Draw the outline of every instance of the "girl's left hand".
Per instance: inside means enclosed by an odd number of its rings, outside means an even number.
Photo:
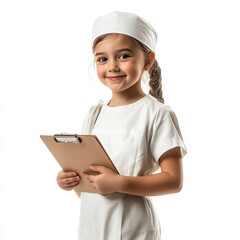
[[[120,178],[119,177],[120,175],[107,168],[103,166],[96,165],[92,165],[91,164],[90,169],[100,173],[97,175],[91,175],[84,173],[82,173],[83,177],[90,181],[90,182],[97,191],[100,194],[104,195],[115,192],[117,191],[117,187],[119,183]]]

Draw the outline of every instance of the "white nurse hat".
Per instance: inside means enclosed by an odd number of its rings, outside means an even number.
[[[128,35],[138,40],[155,52],[156,49],[157,35],[156,31],[153,28],[147,21],[135,14],[124,12],[115,11],[103,16],[100,16],[95,20],[92,31],[92,46],[95,39],[100,36],[109,33],[119,33],[123,34]]]

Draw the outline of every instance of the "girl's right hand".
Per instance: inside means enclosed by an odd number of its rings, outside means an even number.
[[[57,183],[61,189],[62,188],[64,190],[69,191],[71,190],[80,183],[80,176],[75,172],[65,172],[62,170],[58,173],[57,178]]]

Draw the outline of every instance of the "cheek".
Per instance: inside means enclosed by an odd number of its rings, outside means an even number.
[[[139,69],[136,63],[134,62],[130,62],[124,66],[124,70],[125,72],[133,77],[137,76],[139,73]]]
[[[103,66],[102,68],[101,66],[99,67],[97,66],[96,70],[98,78],[102,84],[103,82],[104,86],[106,84],[105,80],[106,82],[105,78],[106,72]]]
[[[102,77],[104,75],[104,71],[103,67],[99,66],[101,67],[97,66],[97,73],[98,77]]]

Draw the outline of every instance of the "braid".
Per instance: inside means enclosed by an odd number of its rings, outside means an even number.
[[[163,95],[162,88],[162,81],[161,70],[156,59],[155,58],[152,66],[148,71],[150,79],[149,83],[150,91],[149,89],[149,94],[155,98],[159,101],[163,103],[164,103],[164,99],[162,95]]]

